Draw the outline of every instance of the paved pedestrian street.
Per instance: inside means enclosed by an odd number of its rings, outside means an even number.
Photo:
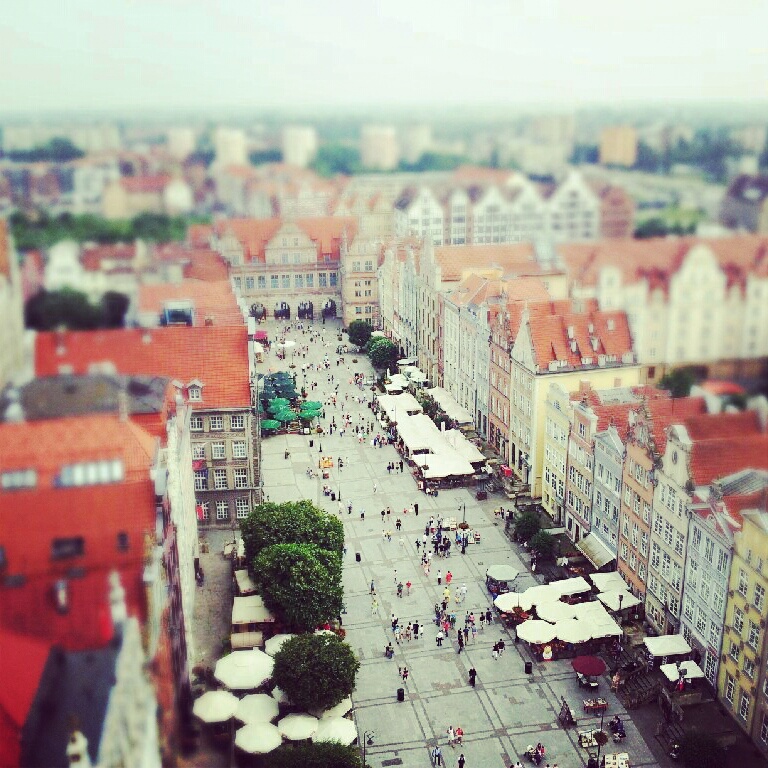
[[[491,565],[508,563],[522,571],[516,585],[521,591],[537,582],[504,535],[503,526],[492,511],[503,501],[497,496],[477,503],[472,489],[441,490],[436,498],[420,493],[406,465],[404,473],[387,471],[387,463],[401,459],[392,446],[371,447],[371,437],[383,431],[367,405],[374,393],[350,383],[354,372],[372,373],[368,359],[361,355],[355,365],[348,353],[337,367],[337,327],[326,326],[321,344],[313,344],[294,325],[285,338],[296,340],[295,357],[282,361],[270,352],[264,367],[279,371],[294,362],[298,385],[318,382],[309,398],[326,401],[338,385],[336,408],[326,405],[325,432],[333,417],[340,426],[343,412],[351,414],[351,428],[344,434],[280,435],[263,440],[262,459],[265,497],[274,503],[305,498],[344,520],[346,546],[344,565],[345,612],[342,617],[348,640],[362,662],[353,699],[361,743],[365,732],[374,732],[365,758],[370,766],[429,766],[429,749],[439,743],[447,766],[454,766],[462,751],[468,768],[503,768],[520,760],[527,745],[541,742],[547,750],[544,762],[564,768],[584,766],[589,754],[578,746],[577,732],[600,727],[600,718],[582,713],[582,695],[568,660],[533,665],[533,674],[525,674],[526,650],[498,623],[482,628],[459,654],[455,631],[437,648],[433,606],[442,599],[448,570],[452,572],[450,608],[463,628],[466,611],[480,612],[493,606],[485,585],[485,570]],[[429,577],[425,574],[415,542],[422,537],[430,516],[461,520],[466,506],[466,520],[480,535],[480,542],[469,544],[465,555],[454,545],[448,558],[433,557]],[[618,746],[610,742],[602,752],[629,752],[633,768],[659,764],[604,679],[599,693],[609,701],[606,720],[618,713],[627,722],[627,739]],[[393,612],[403,627],[416,621],[423,629],[418,639],[396,641],[390,624]],[[571,706],[579,727],[565,730],[556,721],[563,696]],[[462,747],[449,747],[446,732],[449,726],[460,726],[464,733]],[[375,422],[374,432],[361,443],[354,432],[355,424]],[[317,468],[321,456],[334,457],[327,480]],[[302,366],[321,363],[327,353],[331,367],[302,374]],[[503,637],[507,646],[497,661],[492,657],[492,645]],[[412,582],[410,593],[397,597],[396,582]],[[463,583],[467,587],[466,600],[457,606],[455,596]],[[341,497],[342,507],[323,493],[324,485]],[[477,669],[477,687],[469,686],[468,669]],[[375,584],[377,608],[372,612],[371,580]],[[387,659],[383,650],[391,641],[395,657]],[[410,673],[403,683],[398,670],[406,665]],[[299,352],[306,343],[310,346],[306,358]],[[267,325],[272,341],[275,337],[275,325]],[[398,688],[404,688],[404,701],[398,701]],[[442,586],[437,583],[438,568],[443,572]],[[395,519],[402,520],[402,531],[396,531]],[[381,510],[391,507],[382,524]],[[409,509],[418,502],[418,517]]]

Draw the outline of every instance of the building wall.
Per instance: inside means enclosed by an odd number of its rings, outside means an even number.
[[[604,165],[616,165],[630,168],[635,165],[637,158],[638,137],[636,129],[628,125],[620,125],[618,126],[610,126],[603,129],[600,136],[600,145],[599,149],[600,163]]]
[[[593,442],[597,419],[593,412],[578,402],[573,407],[573,425],[568,443],[568,462],[565,495],[565,525],[569,538],[576,542],[591,532],[592,523],[592,489],[594,469],[594,451]]]
[[[618,557],[618,539],[622,484],[624,448],[616,428],[612,426],[605,430],[596,434],[594,442],[594,477],[591,531],[606,547]],[[640,538],[639,525],[632,521],[629,532],[630,541],[639,543]]]
[[[549,387],[546,402],[545,415],[544,462],[542,493],[542,504],[553,521],[559,526],[565,523],[565,493],[568,459],[568,445],[571,428],[572,402],[568,392],[561,388],[556,382]]]
[[[379,282],[376,275],[378,245],[367,238],[357,237],[347,249],[346,254],[340,261],[341,314],[345,327],[355,320],[364,320],[378,329],[381,324],[379,301]]]
[[[0,221],[0,389],[15,375],[21,373],[24,363],[24,346],[23,293],[20,272],[15,247],[4,222]]]
[[[361,140],[361,162],[364,168],[374,170],[393,170],[397,167],[399,159],[399,150],[395,128],[391,126],[374,126],[370,125],[362,127]]]

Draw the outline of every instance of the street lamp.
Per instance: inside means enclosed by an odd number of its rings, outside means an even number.
[[[465,502],[459,502],[457,508],[457,512],[461,510],[463,514],[462,517],[462,527],[466,525],[466,506]]]
[[[363,735],[362,753],[363,761],[363,768],[366,768],[366,746],[372,746],[374,743],[373,739],[375,735],[375,731],[365,731]]]

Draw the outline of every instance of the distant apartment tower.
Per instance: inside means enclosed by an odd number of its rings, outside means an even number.
[[[215,153],[215,160],[216,164],[222,167],[231,166],[242,166],[247,164],[247,153],[246,138],[243,130],[223,127],[219,127],[214,131],[213,141]]]
[[[361,137],[361,162],[364,168],[372,170],[392,170],[397,167],[399,159],[399,151],[396,130],[393,126],[385,126],[367,125],[362,128]]]
[[[430,151],[433,147],[433,138],[431,126],[426,124],[419,124],[409,126],[403,129],[401,133],[401,147],[403,160],[408,163],[412,164],[418,162],[422,155]]]
[[[316,130],[310,126],[293,125],[285,127],[282,132],[282,147],[283,161],[288,164],[304,168],[310,164],[316,155],[318,144]]]
[[[196,141],[194,130],[189,127],[172,127],[168,129],[166,137],[168,152],[176,159],[182,160],[187,158],[195,149]]]
[[[633,167],[637,159],[638,138],[636,129],[630,125],[607,126],[601,131],[600,140],[600,164],[605,165],[613,165],[627,167]]]

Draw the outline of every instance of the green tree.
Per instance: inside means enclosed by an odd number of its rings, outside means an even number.
[[[678,368],[666,374],[658,381],[658,389],[669,390],[673,398],[679,398],[688,396],[692,387],[696,380],[692,370],[684,368]]]
[[[277,544],[288,544],[292,543],[313,544],[322,549],[341,554],[344,542],[344,534],[342,522],[330,515],[307,500],[278,504],[269,502],[259,505],[240,523],[247,561],[251,563],[256,556],[265,548]]]
[[[278,163],[282,162],[283,158],[282,152],[278,149],[271,149],[267,150],[260,150],[249,153],[249,160],[252,165],[258,165],[270,163]]]
[[[288,631],[305,632],[335,618],[341,613],[343,598],[341,583],[341,558],[339,554],[308,544],[277,544],[264,548],[253,560],[253,576],[268,608],[281,618]]]
[[[644,221],[637,226],[634,233],[635,238],[642,239],[657,237],[664,237],[670,234],[670,228],[662,218],[658,217],[652,217]]]
[[[351,647],[334,634],[301,634],[283,644],[274,659],[273,680],[286,694],[293,704],[303,710],[319,709],[324,710],[334,706],[354,691],[356,675],[360,665]]]
[[[101,310],[91,305],[84,293],[68,289],[63,289],[59,291],[48,292],[43,290],[29,298],[25,306],[25,326],[30,329],[40,331],[50,331],[62,327],[72,330],[92,330],[100,327],[102,320]]]
[[[363,320],[354,320],[349,325],[348,330],[349,342],[359,347],[365,346],[371,338],[372,330],[371,325]]]
[[[538,516],[532,512],[523,512],[516,518],[514,526],[515,534],[518,539],[524,542],[530,541],[541,529],[541,525]]]
[[[262,758],[261,764],[266,768],[295,768],[299,765],[303,768],[362,768],[361,758],[358,747],[342,745],[337,742],[322,742],[312,743],[300,742],[283,744],[275,750]]]
[[[395,369],[399,356],[399,351],[397,346],[388,339],[379,337],[369,342],[368,349],[368,354],[372,364],[375,368],[382,369],[386,368]]]
[[[328,177],[340,174],[345,175],[353,175],[361,171],[360,156],[356,149],[340,144],[327,144],[320,147],[311,168],[321,176]]]
[[[69,139],[58,137],[54,137],[46,144],[27,150],[8,151],[7,156],[11,161],[26,162],[52,162],[63,163],[83,157],[85,153],[74,145]]]
[[[555,538],[548,532],[544,530],[540,530],[532,536],[530,540],[530,548],[536,554],[537,558],[544,560],[552,560],[554,555],[556,544]]]
[[[129,297],[121,293],[113,291],[108,291],[102,296],[100,304],[102,327],[109,328],[120,328],[124,326],[125,316],[130,303]]]
[[[684,736],[680,743],[682,764],[688,768],[719,768],[726,764],[726,756],[723,748],[714,737],[709,734],[698,731],[691,731]]]
[[[414,163],[408,163],[402,160],[399,164],[399,170],[406,172],[450,171],[454,170],[464,163],[467,159],[459,155],[445,154],[430,152],[426,152]]]

